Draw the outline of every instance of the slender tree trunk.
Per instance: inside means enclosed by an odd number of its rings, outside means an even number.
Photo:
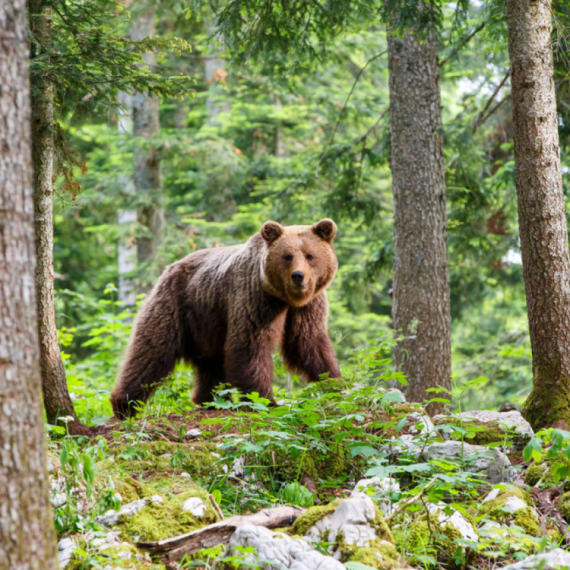
[[[58,567],[54,530],[49,498],[41,404],[41,385],[35,287],[34,214],[31,167],[30,126],[29,57],[25,0],[0,1],[0,293],[0,569],[53,570]]]
[[[570,262],[565,207],[563,195],[551,39],[551,0],[506,0],[507,12],[514,126],[516,177],[520,236],[533,362],[533,388],[524,408],[525,416],[534,428],[553,426],[569,429],[570,423]]]
[[[137,265],[137,250],[135,236],[137,213],[136,209],[127,209],[118,211],[118,223],[121,228],[118,247],[119,298],[125,305],[132,306],[136,304],[136,294],[135,273]],[[118,130],[120,134],[132,133],[133,124],[132,117],[132,96],[122,91],[118,97],[118,102],[125,107],[120,112],[118,123]],[[130,177],[125,176],[123,181],[126,195],[134,196],[135,192],[134,183]]]
[[[44,402],[48,423],[55,424],[60,417],[69,416],[75,419],[68,427],[72,433],[82,432],[83,428],[77,419],[67,386],[65,371],[58,342],[55,317],[54,292],[53,225],[54,119],[53,84],[48,75],[44,74],[36,79],[32,92],[32,153],[34,172],[33,184],[34,190],[36,249],[37,264],[36,269],[36,279],[39,331],[41,350],[41,367]],[[53,40],[52,17],[52,9],[46,0],[30,0],[28,4],[30,25],[33,36],[32,53],[34,57],[44,56],[50,52]]]
[[[397,366],[406,374],[408,381],[406,393],[409,400],[419,402],[431,396],[425,389],[438,386],[449,389],[451,385],[450,302],[447,256],[447,221],[442,137],[438,131],[441,127],[441,108],[437,40],[436,32],[432,32],[420,42],[411,31],[401,37],[392,33],[388,34],[390,103],[391,165],[394,201],[394,238],[393,327],[403,338],[398,345],[395,356]],[[429,409],[432,413],[441,411],[441,404],[431,404]]]
[[[160,151],[156,146],[149,148],[143,141],[158,135],[160,129],[159,116],[159,100],[155,97],[137,93],[133,98],[133,136],[140,139],[134,151],[134,180],[136,192],[141,202],[137,212],[138,231],[136,240],[138,263],[144,270],[145,278],[140,278],[141,292],[148,292],[152,286],[157,273],[152,267],[162,236],[164,224],[164,213],[162,199],[162,191]],[[152,5],[137,17],[132,34],[133,40],[139,40],[155,35],[155,17]],[[144,62],[151,68],[156,67],[156,56],[150,52],[144,55]]]

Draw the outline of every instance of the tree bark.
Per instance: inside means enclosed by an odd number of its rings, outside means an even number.
[[[0,338],[0,570],[18,569],[53,570],[58,567],[54,528],[50,506],[41,404],[40,352],[38,338],[35,283],[34,218],[30,121],[29,60],[25,0],[0,1]]]
[[[137,212],[137,220],[138,226],[136,242],[139,268],[143,269],[139,279],[141,292],[148,292],[153,285],[157,273],[152,266],[161,240],[164,223],[164,213],[162,199],[162,191],[160,151],[157,147],[149,147],[143,141],[157,135],[160,129],[159,114],[159,100],[153,96],[138,93],[133,96],[133,138],[140,138],[134,152],[134,180],[136,192],[141,202]],[[154,9],[151,5],[137,17],[131,37],[136,41],[155,35],[155,16]],[[156,67],[156,57],[151,51],[143,55],[145,64],[151,68]]]
[[[83,427],[77,419],[67,386],[65,371],[58,342],[55,317],[54,294],[53,221],[54,130],[54,88],[48,72],[36,77],[32,92],[32,155],[34,171],[33,183],[34,193],[36,247],[36,279],[39,331],[41,350],[41,367],[44,405],[48,422],[55,425],[61,417],[69,416],[75,419],[67,426],[71,433],[83,433]],[[30,26],[34,41],[32,45],[32,56],[39,57],[50,53],[53,41],[52,10],[48,2],[44,0],[29,0],[28,5]]]
[[[137,209],[127,209],[118,211],[118,223],[120,228],[120,234],[118,246],[119,301],[128,306],[135,306],[137,297],[136,284],[134,279],[137,265],[137,251],[135,235],[137,216]],[[132,96],[122,91],[118,96],[118,101],[124,108],[119,110],[118,129],[120,134],[131,134],[133,129],[132,112]],[[125,195],[133,197],[135,193],[134,182],[129,175],[124,177]]]
[[[551,0],[506,0],[510,59],[519,227],[533,363],[533,389],[525,404],[524,415],[535,429],[546,426],[569,428],[570,422],[570,262],[565,207],[563,195],[551,39]]]
[[[406,31],[402,37],[390,29],[388,36],[390,105],[391,166],[394,203],[394,234],[393,327],[401,339],[395,351],[395,365],[408,376],[406,395],[409,400],[421,402],[430,396],[425,389],[439,386],[447,389],[451,388],[450,301],[447,256],[447,227],[443,146],[441,134],[441,112],[437,36],[434,30],[421,41],[413,31]],[[441,411],[443,405],[434,402],[429,408],[431,413]]]

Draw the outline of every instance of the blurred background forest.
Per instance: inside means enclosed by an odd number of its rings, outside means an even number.
[[[341,268],[329,293],[330,311],[329,331],[342,364],[379,340],[392,338],[391,305],[393,203],[389,159],[387,43],[385,25],[380,21],[352,27],[325,44],[315,38],[312,50],[286,55],[273,53],[255,60],[224,45],[217,34],[215,16],[209,4],[189,8],[186,2],[167,0],[153,3],[150,16],[164,45],[158,46],[156,72],[167,78],[184,78],[185,86],[178,99],[161,98],[159,110],[160,130],[133,137],[132,96],[106,80],[119,106],[75,88],[76,105],[58,101],[57,116],[61,127],[60,174],[56,182],[54,258],[57,320],[69,385],[78,412],[87,421],[99,423],[111,414],[108,398],[129,333],[137,291],[148,290],[166,265],[198,249],[245,242],[269,218],[284,224],[311,224],[325,216],[335,220],[340,230],[335,243]],[[508,53],[503,5],[475,3],[459,18],[457,5],[444,8],[439,44],[447,196],[449,264],[451,291],[453,377],[458,384],[483,376],[491,379],[472,407],[485,408],[506,401],[523,401],[533,382],[517,224]],[[567,92],[564,30],[557,29],[554,45],[563,173],[569,166],[570,114]],[[128,36],[141,14],[148,18],[149,6],[142,1],[103,5],[97,22],[110,36]],[[162,186],[142,193],[133,183],[136,155],[151,152]],[[180,367],[175,382],[164,388],[175,401],[190,400],[191,371]],[[68,50],[66,14],[54,14],[55,44],[62,53]],[[136,243],[146,236],[156,244],[156,255],[136,265]],[[158,207],[163,218],[156,235],[135,213]],[[278,367],[281,386],[296,382]],[[185,40],[192,47],[180,49],[174,38]],[[76,166],[69,171],[69,155]],[[93,73],[104,75],[93,63]]]

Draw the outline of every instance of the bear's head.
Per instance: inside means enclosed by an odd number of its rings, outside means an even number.
[[[337,270],[338,265],[336,256],[332,243],[337,231],[336,223],[329,219],[324,219],[311,226],[283,226],[271,220],[263,224],[260,233],[267,246],[263,266],[264,282],[269,292],[291,305],[300,307],[308,303],[331,283]]]

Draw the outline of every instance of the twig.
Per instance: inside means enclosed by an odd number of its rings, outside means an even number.
[[[502,99],[489,111],[485,117],[481,119],[480,125],[484,124],[503,104],[511,98],[511,94],[510,93],[507,95]]]
[[[387,50],[378,54],[377,54],[368,60],[358,73],[354,81],[349,93],[341,110],[341,112],[335,126],[329,145],[329,147],[333,145],[338,128],[343,117],[351,97],[362,74],[371,63],[380,57],[386,54]]]
[[[386,54],[387,50],[375,55],[367,61],[357,74],[347,97],[342,107],[341,111],[337,120],[330,140],[325,151],[322,154],[317,165],[315,176],[318,177],[319,169],[322,162],[328,151],[333,144],[338,128],[346,110],[347,106],[359,80],[362,74],[370,64],[375,60]]]
[[[474,133],[478,128],[486,119],[485,115],[487,111],[496,97],[500,91],[504,86],[508,79],[510,74],[510,69],[509,69],[500,83],[496,88],[490,97],[482,111],[479,114],[474,124],[473,131]]]
[[[385,516],[385,521],[390,521],[401,512],[418,500],[424,495],[428,488],[432,486],[437,479],[437,477],[434,477],[424,486],[418,494],[414,496],[407,500],[402,504],[392,513],[386,517]]]
[[[216,512],[220,518],[221,521],[223,521],[225,517],[224,516],[222,511],[212,494],[209,494],[208,498],[213,508]]]
[[[473,32],[457,45],[447,57],[439,63],[439,67],[441,67],[448,63],[451,58],[461,49],[479,32],[484,28],[486,23],[484,22],[478,26]]]

